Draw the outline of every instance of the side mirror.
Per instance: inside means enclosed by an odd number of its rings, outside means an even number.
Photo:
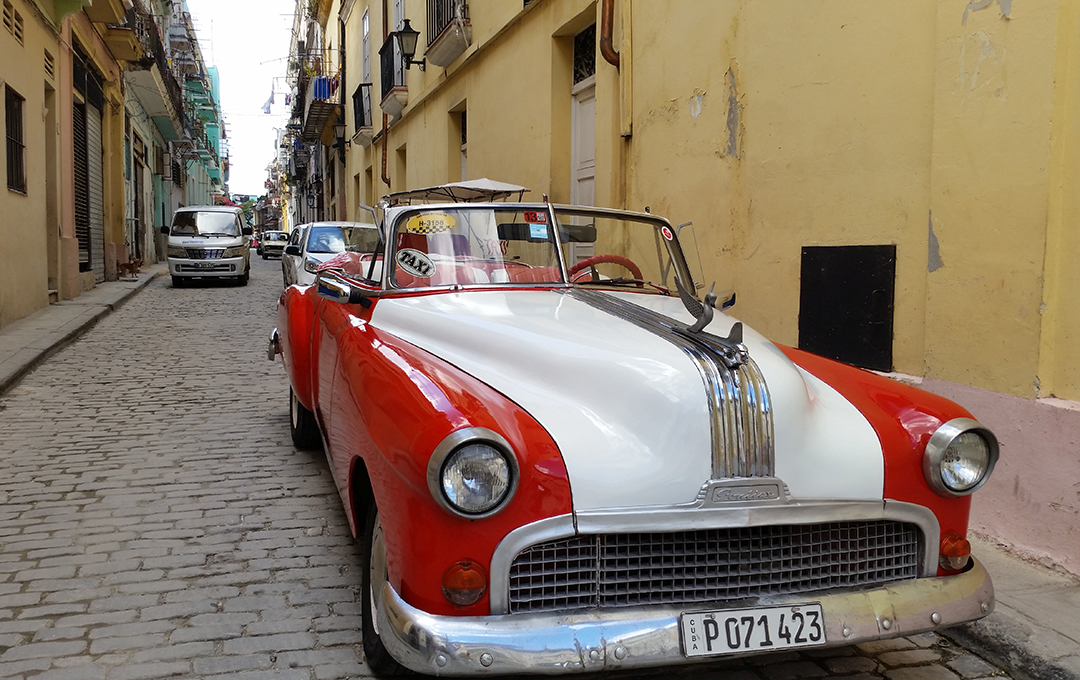
[[[160,232],[165,235],[168,235],[170,231],[170,227],[168,226],[161,226],[160,228]]]
[[[296,256],[301,256],[301,249],[299,245],[292,244],[294,245],[287,245],[284,250],[284,253],[289,255]]]
[[[371,307],[373,303],[368,294],[363,288],[354,286],[327,272],[319,272],[314,283],[317,295],[323,299],[344,304],[359,304],[366,308]]]
[[[250,227],[245,227],[247,226],[243,227],[242,228],[242,235],[247,236],[251,236],[253,233],[253,229]]]

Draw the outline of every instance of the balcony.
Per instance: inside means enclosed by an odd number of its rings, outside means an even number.
[[[309,99],[307,103],[301,135],[302,140],[309,143],[321,139],[328,122],[337,111],[340,104],[338,93],[340,82],[339,76],[317,76],[312,79],[308,86]]]
[[[352,139],[365,147],[370,146],[373,136],[373,118],[371,104],[371,83],[361,83],[352,94],[355,130]]]
[[[93,23],[118,24],[122,22],[125,14],[125,9],[121,0],[98,0],[91,5],[84,7],[83,10]]]
[[[444,68],[448,66],[464,53],[471,43],[472,34],[467,5],[463,0],[427,0],[427,26],[428,46],[424,56],[428,63]]]
[[[403,59],[395,32],[391,32],[380,50],[382,97],[380,107],[386,114],[392,117],[398,117],[408,103],[408,92],[405,80],[405,73]]]
[[[115,60],[129,62],[139,60],[143,55],[143,50],[134,30],[125,26],[113,25],[98,26],[98,32]]]
[[[138,2],[127,13],[127,23],[135,32],[143,48],[143,58],[130,62],[125,72],[125,79],[134,85],[134,92],[142,105],[155,124],[165,141],[175,141],[182,135],[184,108],[182,89],[171,71],[157,26]]]

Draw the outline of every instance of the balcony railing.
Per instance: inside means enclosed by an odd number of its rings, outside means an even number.
[[[467,5],[463,0],[427,0],[427,45],[433,44],[445,29],[456,19],[463,21],[468,20]]]
[[[354,133],[364,128],[370,128],[373,126],[371,100],[371,83],[361,83],[356,89],[352,95],[355,127]]]
[[[381,91],[383,100],[390,94],[393,89],[406,87],[402,56],[399,43],[396,37],[396,32],[391,32],[380,50],[381,80]]]
[[[157,26],[150,15],[143,8],[140,3],[133,3],[132,8],[128,10],[126,17],[127,25],[134,29],[147,54],[147,56],[137,65],[148,70],[153,65],[157,65],[169,99],[181,121],[184,115],[184,99],[182,90],[170,67],[163,43]]]

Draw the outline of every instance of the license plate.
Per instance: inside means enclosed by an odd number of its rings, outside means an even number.
[[[216,268],[217,264],[213,262],[203,262],[201,263],[195,263],[196,268],[209,269]]]
[[[825,645],[824,621],[820,604],[810,603],[791,606],[738,609],[703,612],[683,613],[680,618],[680,629],[684,653],[686,657],[709,656],[750,652],[760,652],[798,647]]]

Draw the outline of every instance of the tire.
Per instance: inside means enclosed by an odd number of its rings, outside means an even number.
[[[314,414],[300,403],[290,387],[290,431],[293,443],[299,450],[313,450],[321,448],[321,438],[318,426]]]
[[[172,284],[174,288],[181,288],[185,286],[185,279],[182,277],[172,276]]]
[[[390,655],[377,632],[373,591],[373,587],[381,589],[386,580],[386,558],[377,508],[372,504],[366,514],[362,542],[362,589],[361,593],[362,629],[362,644],[367,663],[375,675],[384,677],[405,675],[409,672]]]
[[[237,281],[240,286],[246,286],[248,283],[250,274],[250,270],[248,268],[241,276],[237,277]]]
[[[266,252],[262,252],[261,255],[261,257],[264,261],[268,259]]]

